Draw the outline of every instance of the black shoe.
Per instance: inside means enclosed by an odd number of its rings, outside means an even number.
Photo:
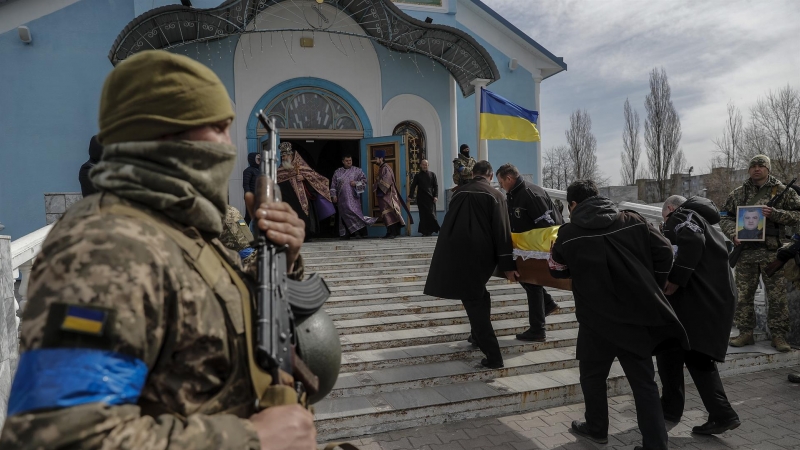
[[[702,425],[698,426],[692,428],[692,433],[706,435],[722,434],[726,431],[735,429],[741,425],[740,419],[736,418],[723,422],[715,422],[709,421]]]
[[[395,237],[392,234],[388,233],[381,238],[383,239],[390,239]]]
[[[340,236],[339,239],[342,240],[350,240],[351,237],[348,235],[343,235],[345,236]]]
[[[487,368],[492,369],[497,369],[505,367],[502,361],[498,362],[491,362],[486,358],[485,358],[481,360],[481,365]]]
[[[473,346],[471,347],[477,348],[479,347],[477,343],[474,340],[471,334],[470,334],[467,339],[467,342],[471,344]]]
[[[681,416],[672,416],[664,414],[664,420],[668,422],[674,423],[676,424],[680,422],[681,420]]]
[[[516,340],[535,342],[546,342],[546,336],[543,332],[542,334],[532,332],[530,329],[520,334],[516,334]]]
[[[792,374],[788,374],[788,381],[792,382],[793,383],[800,383],[800,373],[790,373]]]
[[[557,304],[553,304],[553,305],[545,310],[545,315],[546,317],[550,315],[555,312],[557,312],[560,308]]]
[[[586,423],[576,420],[571,423],[571,428],[577,434],[590,440],[597,443],[604,444],[608,444],[608,439],[607,435],[599,435],[592,433],[589,431]]]

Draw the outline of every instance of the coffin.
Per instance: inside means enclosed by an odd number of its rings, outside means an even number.
[[[551,277],[549,269],[547,259],[524,259],[518,256],[515,260],[520,277],[519,281],[526,283],[564,290],[572,291],[572,279],[558,279]],[[505,275],[497,268],[493,276],[505,278]]]

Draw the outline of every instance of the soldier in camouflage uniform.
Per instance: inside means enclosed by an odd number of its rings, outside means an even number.
[[[228,204],[226,215],[223,222],[223,230],[219,238],[222,244],[227,248],[236,251],[240,257],[243,268],[250,268],[256,261],[256,254],[255,250],[251,245],[254,239],[249,227],[239,211],[234,207]]]
[[[8,406],[8,416],[0,437],[0,449],[76,449],[316,449],[313,415],[298,404],[293,388],[294,404],[255,411],[256,396],[250,354],[250,299],[238,254],[227,250],[216,237],[223,232],[228,182],[236,157],[236,148],[230,142],[229,128],[234,115],[226,89],[212,71],[194,60],[164,51],[143,51],[123,61],[107,77],[101,98],[99,139],[104,146],[103,160],[91,171],[91,181],[100,191],[73,205],[51,230],[34,265],[21,330],[21,355]],[[304,224],[286,203],[262,204],[255,212],[259,227],[277,244],[286,244],[289,275],[297,280],[303,272],[299,252],[304,236]]]
[[[475,159],[469,156],[470,149],[467,144],[462,144],[460,147],[460,153],[458,157],[453,160],[454,171],[453,175],[453,179],[455,186],[461,186],[467,183],[473,179],[473,168],[476,163]]]
[[[772,337],[772,345],[782,352],[787,352],[791,349],[785,339],[789,325],[785,280],[781,273],[771,278],[762,275],[762,271],[774,258],[775,252],[782,244],[781,240],[785,235],[785,226],[797,224],[800,220],[800,196],[790,188],[775,207],[763,207],[762,212],[766,219],[766,242],[740,242],[737,238],[737,206],[764,205],[773,197],[784,190],[785,186],[778,180],[769,174],[771,164],[768,156],[758,155],[751,159],[749,166],[750,178],[732,192],[720,212],[722,230],[735,245],[745,245],[735,269],[738,301],[734,319],[740,332],[739,336],[729,341],[732,346],[738,347],[754,344],[753,331],[755,324],[754,297],[760,277],[764,281],[768,306],[768,324]]]

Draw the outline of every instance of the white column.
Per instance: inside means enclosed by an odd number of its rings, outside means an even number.
[[[542,133],[541,120],[540,97],[540,88],[542,79],[541,70],[536,69],[533,74],[535,102],[535,110],[539,112],[539,117],[537,123],[537,128],[539,131],[541,137]],[[535,183],[538,185],[542,185],[542,168],[543,146],[541,140],[538,144],[537,161],[537,170]]]
[[[450,79],[451,90],[450,88],[450,124],[451,152],[449,161],[443,161],[443,178],[447,179],[447,184],[450,188],[455,186],[450,176],[452,169],[451,161],[458,158],[458,149],[460,144],[458,141],[458,106],[457,108],[458,92],[459,88],[454,77],[451,74]]]
[[[19,291],[20,299],[22,304],[20,306],[24,308],[27,302],[27,294],[31,271],[34,260],[32,259],[27,261],[20,265],[18,269],[20,273],[21,280],[20,281]]]
[[[481,89],[486,87],[490,80],[478,78],[470,82],[475,88],[476,116],[476,141],[478,148],[478,160],[488,160],[488,140],[480,140],[480,120],[481,98]]]

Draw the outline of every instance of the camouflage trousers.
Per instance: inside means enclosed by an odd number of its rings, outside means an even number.
[[[740,331],[753,331],[756,321],[755,317],[754,298],[759,282],[759,277],[763,280],[766,291],[766,300],[768,312],[767,323],[772,336],[786,336],[789,329],[789,316],[786,287],[786,282],[781,271],[770,278],[763,274],[763,269],[775,259],[775,252],[764,248],[759,249],[748,249],[743,252],[735,268],[738,301],[734,317],[735,324]]]

